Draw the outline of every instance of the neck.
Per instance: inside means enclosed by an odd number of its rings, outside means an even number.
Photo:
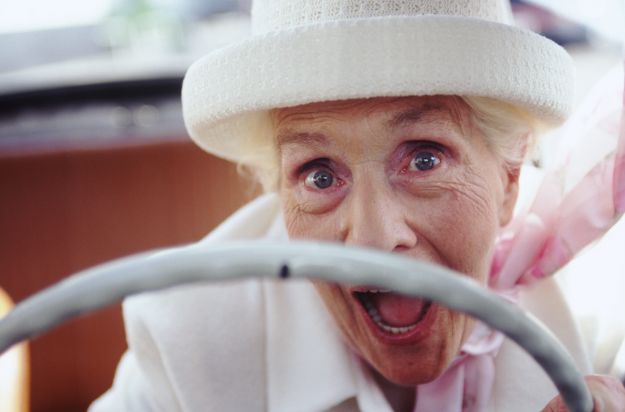
[[[389,381],[376,371],[372,369],[372,373],[375,380],[394,412],[411,412],[414,410],[416,399],[416,388],[397,385]]]

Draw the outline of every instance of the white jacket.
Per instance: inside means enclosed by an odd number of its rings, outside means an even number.
[[[90,412],[115,411],[264,411],[276,412],[357,411],[387,412],[392,410],[366,370],[344,345],[333,322],[311,284],[305,281],[280,281],[249,280],[244,282],[186,287],[129,298],[123,303],[129,349],[120,362],[113,387],[91,406]],[[558,392],[545,374],[535,362],[512,342],[505,341],[496,359],[496,378],[489,406],[490,411],[523,412],[540,410]],[[590,373],[590,365],[574,322],[555,280],[548,279],[521,295],[521,305],[538,317],[555,333],[573,355],[582,373]],[[266,194],[239,211],[208,236],[203,243],[237,239],[286,239],[277,197]]]

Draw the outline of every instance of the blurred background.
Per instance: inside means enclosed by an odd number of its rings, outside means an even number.
[[[248,36],[250,0],[25,0],[17,1],[0,0],[0,287],[16,302],[80,269],[137,251],[196,241],[257,192],[238,177],[233,166],[197,149],[184,131],[179,94],[184,72],[191,62],[210,51]],[[0,412],[4,386],[21,383],[24,392],[17,399],[27,411],[82,411],[111,385],[115,367],[126,345],[119,306],[67,324],[29,343],[28,353],[0,365]],[[580,102],[594,83],[623,60],[623,41],[625,37],[625,2],[621,0],[540,0],[512,2],[517,23],[547,36],[566,47],[574,58],[578,73],[577,97]],[[614,310],[612,300],[622,302],[622,293],[614,294],[615,286],[625,291],[625,259],[619,249],[625,242],[625,229],[621,223],[599,245],[586,253],[561,281],[576,302],[574,309],[579,316],[591,319],[591,312]],[[563,136],[547,135],[533,163],[545,168],[552,161]],[[588,292],[576,279],[587,272],[600,272],[602,288]],[[625,322],[620,314],[615,319],[622,327],[596,331],[610,336],[622,332]],[[15,372],[21,367],[25,374]]]

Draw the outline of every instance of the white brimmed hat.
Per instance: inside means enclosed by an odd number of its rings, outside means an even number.
[[[247,140],[267,125],[269,109],[323,101],[388,96],[453,95],[490,97],[517,105],[548,125],[557,125],[565,119],[572,108],[574,88],[572,60],[565,50],[547,38],[513,25],[508,0],[256,0],[252,9],[252,36],[246,40],[211,53],[193,64],[185,76],[182,94],[184,119],[192,139],[207,151],[230,160],[241,160]]]

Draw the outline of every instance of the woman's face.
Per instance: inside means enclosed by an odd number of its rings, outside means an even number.
[[[499,227],[510,220],[517,193],[517,175],[509,172],[481,135],[471,124],[468,107],[457,97],[413,97],[409,98],[383,98],[319,103],[277,110],[273,114],[281,165],[280,193],[287,230],[291,238],[322,240],[381,249],[449,267],[485,284],[489,270],[492,246]],[[433,380],[446,368],[472,330],[472,319],[431,302],[372,289],[366,285],[343,285],[317,281],[315,286],[350,346],[385,378],[399,385],[415,385]]]

